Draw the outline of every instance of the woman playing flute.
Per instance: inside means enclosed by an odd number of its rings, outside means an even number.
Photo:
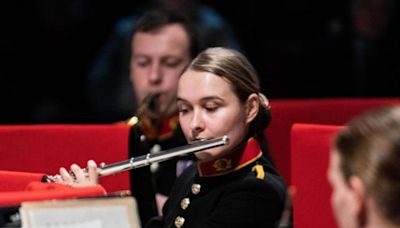
[[[230,138],[230,144],[194,153],[198,161],[185,170],[175,183],[168,200],[163,209],[163,215],[152,219],[147,223],[146,227],[276,227],[279,223],[285,200],[286,186],[282,178],[271,163],[264,155],[255,136],[262,133],[270,122],[270,111],[267,99],[260,92],[260,85],[254,68],[244,56],[238,52],[227,48],[209,48],[198,55],[183,73],[179,81],[177,97],[177,104],[179,111],[179,122],[188,143],[206,139],[211,139],[226,135]],[[89,161],[89,173],[87,177],[78,166],[74,165],[72,169],[79,185],[96,184],[98,179],[96,165],[93,161]],[[72,178],[64,168],[60,174],[68,182]]]

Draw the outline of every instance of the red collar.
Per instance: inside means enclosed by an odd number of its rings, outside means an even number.
[[[206,162],[198,162],[198,168],[200,176],[218,176],[226,174],[240,169],[244,167],[258,159],[262,154],[259,144],[256,139],[250,138],[247,142],[246,146],[242,153],[233,153],[219,159]]]
[[[162,140],[171,136],[178,126],[178,114],[174,114],[163,121],[159,127],[153,125],[151,119],[145,117],[140,120],[140,126],[143,133],[148,139],[155,139]]]

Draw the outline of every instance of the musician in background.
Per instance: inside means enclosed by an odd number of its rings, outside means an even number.
[[[159,151],[186,144],[184,137],[179,127],[177,109],[175,104],[177,84],[180,76],[184,69],[198,52],[198,43],[196,39],[196,31],[192,22],[183,15],[174,11],[160,9],[148,12],[136,24],[133,31],[131,43],[130,78],[138,102],[142,104],[137,111],[137,115],[130,119],[127,123],[132,125],[130,136],[130,156],[133,157],[146,154],[150,152],[155,153]],[[161,213],[161,209],[168,196],[175,179],[181,170],[177,170],[177,164],[182,164],[190,163],[191,158],[180,161],[174,159],[166,162],[154,165],[150,168],[146,167],[130,172],[132,189],[132,193],[137,199],[140,208],[146,208],[141,210],[141,218],[144,222],[156,214]],[[154,188],[157,208],[154,204],[154,192],[152,192]]]
[[[335,216],[339,227],[343,228],[362,227],[378,227],[382,228],[391,227],[400,227],[400,130],[400,106],[393,106],[369,111],[350,122],[349,126],[339,132],[335,139],[330,159],[330,163],[328,171],[328,179],[333,189],[331,201]]]
[[[223,48],[209,48],[199,54],[184,72],[179,81],[177,96],[177,104],[179,111],[179,122],[186,139],[190,143],[200,140],[217,138],[227,134],[230,140],[230,144],[195,153],[197,163],[184,170],[175,183],[168,200],[163,209],[163,216],[153,218],[145,227],[277,227],[281,216],[286,195],[286,186],[283,180],[270,161],[264,155],[256,136],[263,133],[264,129],[268,126],[271,117],[268,102],[260,92],[260,85],[254,68],[242,54],[231,49]],[[96,164],[91,161],[89,165],[89,176],[85,177],[81,169],[73,169],[78,183],[96,183],[97,179]],[[68,179],[72,177],[66,172],[62,172],[63,178]]]
[[[201,51],[207,47],[218,46],[225,46],[240,50],[240,44],[228,20],[221,15],[217,10],[205,3],[197,0],[150,0],[137,2],[131,14],[118,20],[114,25],[112,32],[95,58],[88,71],[87,89],[89,102],[92,108],[93,114],[97,121],[106,123],[113,122],[128,118],[135,112],[139,105],[138,101],[135,98],[133,89],[129,82],[129,66],[131,50],[131,42],[130,36],[138,20],[148,11],[155,8],[164,8],[185,14],[191,22],[195,24],[198,29],[196,37],[198,41]]]

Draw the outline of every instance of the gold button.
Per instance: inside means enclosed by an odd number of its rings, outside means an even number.
[[[201,186],[200,184],[193,184],[191,188],[192,193],[195,195],[196,195],[200,192]]]
[[[184,198],[183,200],[182,198],[180,205],[183,210],[185,210],[187,207],[188,209],[188,207],[190,203],[190,199],[188,198]]]
[[[174,222],[174,225],[178,228],[182,227],[185,221],[185,219],[183,217],[177,216]]]

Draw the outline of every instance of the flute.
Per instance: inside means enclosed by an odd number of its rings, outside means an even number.
[[[109,165],[101,164],[98,170],[98,177],[106,176],[118,173],[145,166],[150,165],[155,162],[160,162],[179,156],[185,155],[196,152],[228,144],[229,142],[229,136],[223,136],[223,137],[207,140],[198,141],[191,144],[186,145],[162,151],[156,154],[149,153],[145,155],[130,158],[130,159],[110,164]],[[43,177],[43,182],[58,182],[62,180],[60,175],[47,175]],[[87,168],[83,170],[87,175]],[[72,172],[69,173],[74,176]]]

